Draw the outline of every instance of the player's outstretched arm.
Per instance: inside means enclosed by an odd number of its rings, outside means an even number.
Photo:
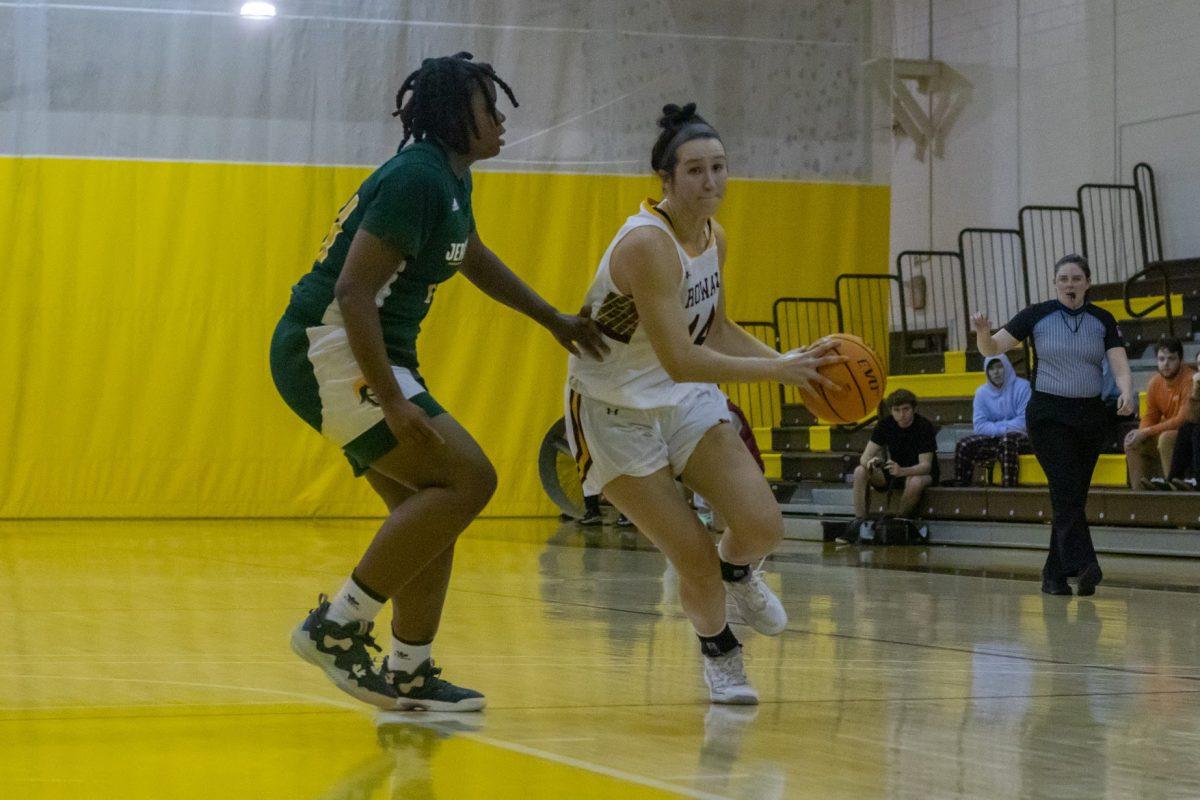
[[[681,266],[673,243],[663,231],[647,227],[636,229],[625,236],[611,255],[614,282],[622,292],[631,296],[638,311],[639,324],[644,326],[655,353],[670,377],[677,382],[752,382],[772,380],[802,385],[819,383],[836,386],[815,372],[819,366],[840,361],[841,356],[827,356],[817,351],[798,357],[782,356],[767,348],[767,354],[760,356],[731,356],[709,347],[699,347],[689,332],[685,312],[679,302],[678,290]]]
[[[579,356],[579,349],[599,360],[609,349],[595,325],[586,315],[573,315],[560,313],[510,269],[482,241],[474,231],[469,238],[466,254],[459,269],[476,287],[495,300],[529,317],[547,329],[569,352]]]

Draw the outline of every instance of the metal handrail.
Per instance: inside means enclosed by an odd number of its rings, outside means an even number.
[[[1168,325],[1168,334],[1174,337],[1174,320],[1171,299],[1170,279],[1168,270],[1160,264],[1152,263],[1142,270],[1129,277],[1124,283],[1123,294],[1123,300],[1126,313],[1132,318],[1140,319],[1165,306]],[[1134,310],[1131,304],[1131,289],[1134,283],[1154,272],[1160,275],[1163,281],[1163,298],[1150,304],[1139,312]]]

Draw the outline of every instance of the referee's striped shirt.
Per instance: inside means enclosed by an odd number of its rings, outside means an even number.
[[[1031,337],[1036,357],[1036,367],[1032,381],[1034,391],[1065,397],[1087,398],[1100,396],[1104,385],[1102,368],[1108,350],[1124,344],[1115,319],[1109,312],[1089,302],[1073,311],[1055,299],[1027,307],[1012,318],[1003,328],[1016,339],[1022,341]]]

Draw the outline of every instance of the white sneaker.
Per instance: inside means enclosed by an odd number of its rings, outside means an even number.
[[[787,614],[780,601],[767,585],[760,570],[751,570],[750,574],[744,579],[734,582],[724,581],[726,592],[727,621],[733,623],[747,624],[763,635],[778,635],[785,629],[788,621]]]
[[[710,691],[710,698],[713,703],[740,705],[754,705],[758,703],[758,694],[749,683],[745,673],[741,648],[740,646],[718,657],[702,656],[704,665],[704,677]]]

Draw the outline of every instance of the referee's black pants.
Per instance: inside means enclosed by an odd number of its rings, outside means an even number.
[[[1075,576],[1097,560],[1086,517],[1086,503],[1093,472],[1109,426],[1110,415],[1100,398],[1070,398],[1034,391],[1026,411],[1026,421],[1035,454],[1048,479],[1053,513],[1051,542],[1043,573],[1044,579],[1057,580]]]

